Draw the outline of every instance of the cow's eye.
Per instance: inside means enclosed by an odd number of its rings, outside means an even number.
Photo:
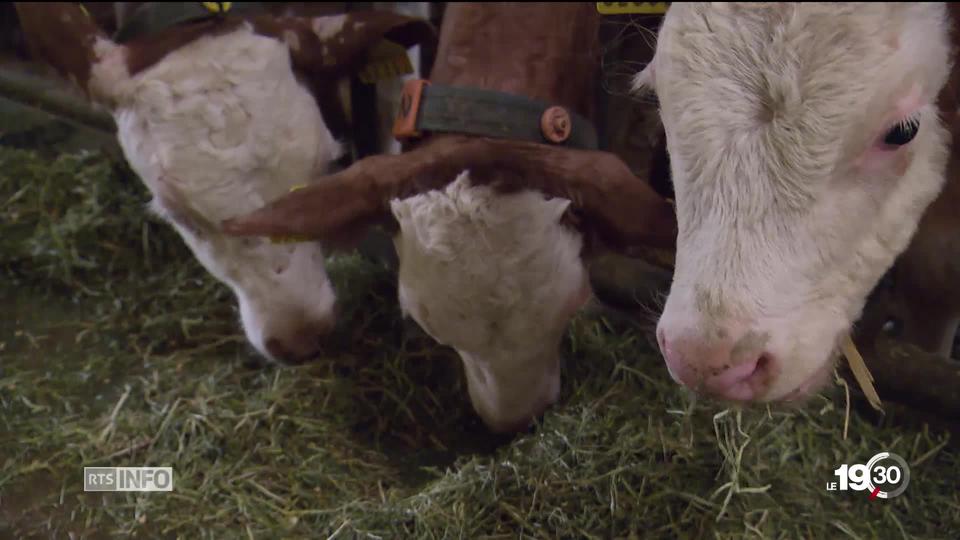
[[[898,123],[891,129],[887,133],[884,138],[884,143],[893,146],[902,146],[907,144],[914,139],[919,130],[920,124],[920,120],[919,116],[906,118]]]

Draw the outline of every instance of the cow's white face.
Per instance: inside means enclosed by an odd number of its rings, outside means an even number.
[[[230,283],[238,299],[243,327],[248,340],[262,354],[275,362],[298,363],[313,359],[321,351],[326,336],[333,330],[335,323],[335,294],[325,270],[323,253],[317,244],[307,243],[283,246],[270,244],[265,240],[255,240],[256,244],[246,246],[241,253],[234,253],[231,257],[218,259],[236,265],[242,265],[249,261],[250,265],[240,272],[233,272],[243,281]]]
[[[775,4],[673,3],[660,31],[654,62],[637,77],[637,86],[656,89],[671,157],[679,230],[674,281],[656,333],[672,376],[687,386],[728,400],[771,401],[804,397],[820,388],[830,373],[838,339],[858,319],[868,293],[908,243],[925,208],[942,189],[949,137],[939,121],[935,101],[951,70],[947,12],[943,4],[914,3],[834,4],[803,3]]]
[[[210,225],[185,213],[185,207],[160,191],[151,203],[151,210],[174,227],[203,267],[217,279],[231,288],[238,301],[242,326],[249,343],[262,355],[274,363],[297,364],[313,359],[322,351],[324,339],[334,328],[336,295],[326,272],[323,252],[319,244],[311,242],[284,244],[261,238],[237,238],[224,235]]]
[[[265,238],[235,238],[221,233],[219,222],[260,207],[300,184],[308,184],[342,154],[343,148],[328,130],[315,99],[295,77],[286,44],[256,35],[244,26],[232,33],[202,38],[168,54],[162,61],[133,77],[123,77],[123,61],[112,79],[117,105],[114,111],[120,141],[127,160],[154,195],[152,209],[175,228],[201,264],[236,294],[245,334],[253,346],[269,360],[287,364],[307,361],[322,352],[323,339],[334,326],[335,293],[326,273],[323,251],[317,243],[281,244]],[[97,64],[102,74],[113,63]]]
[[[570,201],[558,199],[546,200],[536,191],[497,196],[486,186],[470,187],[468,173],[464,173],[446,189],[392,202],[392,210],[401,227],[395,241],[399,257],[399,298],[402,308],[435,340],[456,349],[464,365],[470,397],[477,413],[492,430],[503,432],[521,430],[558,398],[560,387],[559,345],[570,318],[589,297],[587,275],[580,258],[581,236],[561,226],[559,222]]]

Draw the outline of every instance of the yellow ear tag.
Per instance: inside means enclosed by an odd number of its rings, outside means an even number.
[[[80,10],[87,19],[91,19],[92,18],[85,6],[81,3],[79,5]]]
[[[209,12],[214,13],[221,14],[225,13],[230,10],[232,6],[232,2],[200,2]]]
[[[292,235],[290,236],[284,236],[270,237],[271,242],[277,244],[284,244],[306,242],[312,241],[312,239],[306,236],[300,235]],[[293,192],[308,186],[304,184],[296,185],[290,188],[288,192]]]
[[[367,63],[358,74],[359,78],[363,83],[370,84],[380,81],[414,73],[413,67],[407,54],[407,50],[401,45],[388,40],[382,40],[373,46],[369,52]]]
[[[667,2],[657,3],[623,2],[597,2],[597,12],[603,15],[610,15],[633,14],[661,15],[666,13],[669,5]]]

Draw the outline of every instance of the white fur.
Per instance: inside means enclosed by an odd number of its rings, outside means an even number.
[[[558,346],[570,317],[582,303],[588,279],[580,258],[581,236],[561,226],[559,221],[570,202],[562,199],[545,200],[537,191],[498,196],[487,186],[470,187],[468,172],[463,173],[443,191],[434,191],[390,203],[401,230],[394,241],[400,258],[399,297],[402,308],[434,339],[457,350],[465,366],[470,396],[476,411],[492,429],[504,431],[520,428],[557,399],[560,386]]]
[[[696,340],[704,347],[735,330],[763,345],[774,360],[769,377],[752,398],[764,401],[781,399],[814,378],[823,378],[839,338],[859,317],[867,294],[908,243],[923,212],[942,188],[949,136],[941,126],[934,103],[951,69],[947,11],[942,3],[792,4],[674,3],[665,17],[653,63],[637,79],[638,86],[652,86],[659,96],[671,159],[679,226],[676,275],[657,331]],[[865,153],[895,118],[895,110],[914,85],[919,85],[921,128],[916,138],[895,157]],[[702,372],[719,367],[702,365]]]
[[[259,352],[276,361],[265,346],[268,338],[303,341],[302,334],[329,328],[333,318],[334,294],[325,272],[323,254],[316,243],[274,244],[267,239],[235,238],[219,233],[220,221],[253,211],[288,192],[294,185],[307,183],[341,154],[341,147],[328,130],[313,96],[294,77],[286,44],[277,40],[255,35],[248,25],[226,35],[203,37],[167,55],[163,60],[132,78],[119,71],[123,49],[115,46],[93,70],[98,91],[109,95],[126,158],[154,195],[153,209],[173,225],[205,268],[237,293],[245,334]]]
[[[314,32],[320,40],[325,41],[340,33],[349,15],[333,15],[331,16],[323,16],[314,18],[312,24],[312,28]]]

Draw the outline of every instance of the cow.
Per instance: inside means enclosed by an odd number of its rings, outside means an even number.
[[[282,364],[296,364],[316,357],[335,322],[336,296],[325,270],[324,252],[318,243],[230,237],[219,231],[219,221],[254,210],[326,171],[343,155],[344,142],[331,133],[329,97],[336,95],[335,82],[362,69],[372,47],[388,39],[402,48],[436,39],[433,27],[425,21],[388,12],[374,11],[314,17],[277,16],[253,10],[235,15],[244,3],[143,4],[118,13],[120,19],[136,22],[120,28],[114,38],[108,37],[79,3],[16,3],[16,9],[33,57],[49,64],[115,118],[123,154],[152,194],[151,210],[175,229],[201,264],[235,293],[246,338],[264,358]],[[210,13],[185,13],[135,10],[199,9],[205,5]],[[181,22],[151,29],[149,25],[165,18]],[[330,89],[322,97],[316,94],[318,86]]]
[[[960,322],[960,214],[956,211],[960,206],[960,152],[952,151],[943,190],[925,212],[908,247],[897,259],[886,279],[873,292],[862,319],[857,324],[857,332],[867,340],[874,339],[881,330],[898,339],[945,358],[958,358],[957,333]],[[951,139],[955,141],[960,134],[960,124],[957,114],[946,117],[951,130]]]
[[[801,401],[823,387],[831,373],[838,344],[860,317],[867,295],[910,242],[926,209],[943,190],[951,136],[937,112],[953,63],[950,14],[944,3],[678,3],[671,5],[660,28],[653,60],[635,78],[637,92],[653,91],[658,98],[669,153],[678,227],[675,274],[655,335],[671,375],[678,383],[720,400],[743,403]]]
[[[570,125],[579,137],[591,131],[571,118],[593,119],[599,55],[598,15],[593,4],[505,3],[449,3],[441,27],[437,58],[424,93],[434,91],[421,103],[415,89],[403,94],[408,103],[448,112],[460,125],[439,127],[420,136],[405,134],[404,118],[425,118],[413,112],[397,121],[397,133],[407,144],[406,152],[396,156],[371,156],[247,216],[224,223],[226,232],[244,237],[266,234],[302,234],[328,239],[388,211],[398,225],[394,238],[399,261],[398,298],[403,312],[412,317],[435,340],[456,350],[463,366],[471,404],[492,432],[509,433],[522,430],[558,399],[561,380],[560,343],[572,315],[592,297],[584,261],[595,238],[610,246],[649,245],[670,246],[675,235],[673,209],[617,157],[589,146],[567,144]],[[496,129],[518,129],[511,114],[479,103],[527,103],[528,98],[536,115],[521,125],[541,135],[528,139],[521,135],[495,136]],[[456,103],[443,109],[444,95]],[[519,108],[510,110],[518,116],[526,114]],[[490,91],[484,95],[456,93]]]

